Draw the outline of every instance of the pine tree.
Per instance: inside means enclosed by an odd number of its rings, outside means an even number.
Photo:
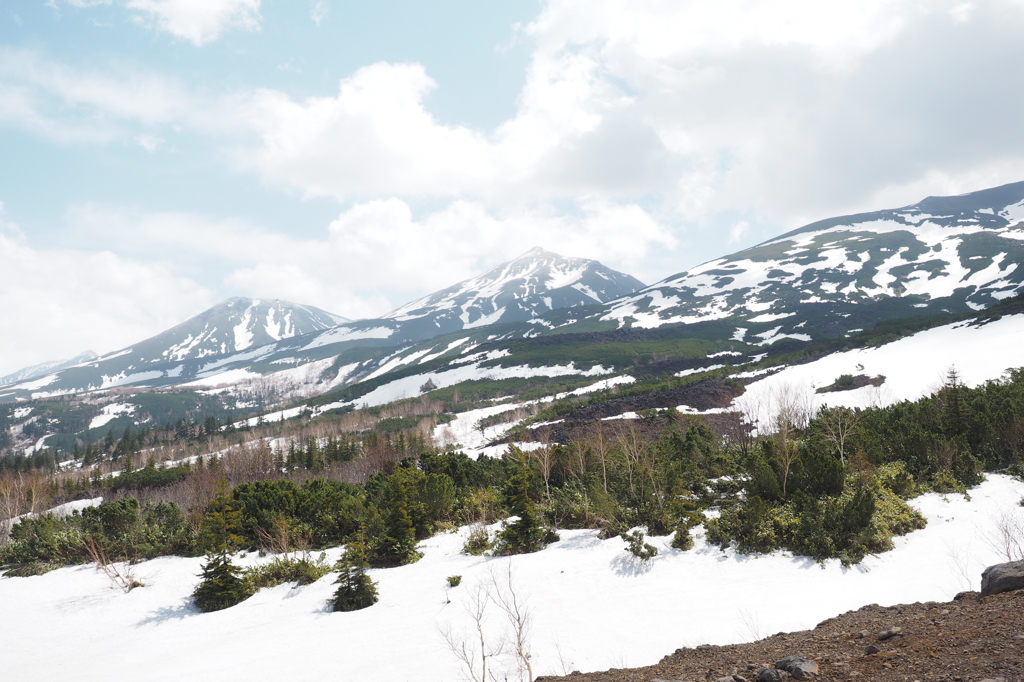
[[[368,565],[364,535],[361,530],[356,538],[348,544],[343,555],[336,564],[339,575],[335,583],[339,586],[329,604],[334,611],[353,611],[369,607],[379,600],[376,585],[366,572]]]
[[[558,536],[541,522],[535,506],[529,496],[529,479],[527,470],[523,466],[522,470],[511,475],[503,491],[506,506],[518,519],[508,524],[499,532],[497,546],[494,553],[500,555],[508,555],[537,552],[548,544],[557,540]]]
[[[226,552],[210,554],[202,570],[202,580],[193,593],[196,605],[202,612],[212,612],[233,606],[243,601],[253,594],[253,589],[243,576],[241,570],[232,564]]]
[[[386,567],[410,564],[419,560],[422,555],[416,551],[416,526],[410,513],[413,492],[411,483],[403,474],[403,470],[399,469],[385,483],[386,505],[384,511],[384,527],[381,533],[375,537],[371,547],[370,558],[374,566]]]

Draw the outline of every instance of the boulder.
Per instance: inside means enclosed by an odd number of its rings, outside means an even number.
[[[799,656],[787,656],[777,661],[775,664],[776,669],[783,670],[789,673],[794,679],[801,680],[810,679],[816,675],[818,671],[818,665],[814,660]]]
[[[789,678],[789,674],[782,670],[764,667],[760,671],[757,678],[757,682],[782,682]]]
[[[1024,588],[1024,561],[1016,561],[989,566],[981,573],[981,597]]]

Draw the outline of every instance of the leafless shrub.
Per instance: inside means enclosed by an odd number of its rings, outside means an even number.
[[[1024,513],[1012,510],[1002,512],[994,521],[992,529],[982,535],[982,538],[990,548],[1007,561],[1015,561],[1024,560]]]
[[[91,559],[95,563],[98,571],[104,573],[110,580],[113,586],[128,594],[133,588],[145,586],[135,577],[133,564],[129,562],[113,563],[99,542],[91,536],[87,536],[84,542],[85,548]]]
[[[947,554],[950,566],[961,590],[971,590],[973,582],[972,577],[972,572],[970,568],[970,546],[965,547],[955,543],[951,544],[947,542]]]
[[[516,587],[511,563],[507,563],[504,570],[492,570],[489,579],[478,583],[469,593],[465,608],[473,623],[473,633],[455,633],[449,623],[440,628],[439,632],[447,647],[462,664],[464,673],[471,682],[485,682],[514,679],[529,682],[533,680],[532,655],[530,640],[532,629],[532,613],[527,605],[525,595]],[[490,606],[496,607],[505,617],[504,625],[495,627],[490,624],[487,615]]]
[[[493,669],[489,670],[493,658],[500,656],[504,650],[506,644],[503,636],[496,639],[488,635],[486,626],[488,605],[492,602],[488,585],[480,582],[469,593],[469,597],[463,606],[473,623],[474,632],[470,635],[454,633],[449,623],[440,628],[439,633],[449,649],[463,665],[463,672],[471,682],[487,682],[500,679]]]
[[[764,626],[757,612],[751,611],[747,609],[739,609],[739,616],[745,635],[749,636],[751,640],[755,642],[765,638]]]

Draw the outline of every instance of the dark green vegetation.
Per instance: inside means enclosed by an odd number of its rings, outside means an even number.
[[[480,528],[471,535],[465,551],[498,555],[537,551],[556,539],[555,528],[597,528],[605,537],[622,536],[639,560],[654,557],[637,526],[654,536],[674,533],[673,546],[683,551],[691,545],[689,530],[703,519],[702,511],[718,507],[721,517],[707,522],[708,538],[724,546],[736,541],[741,551],[769,551],[781,548],[820,559],[837,557],[848,563],[891,547],[891,537],[922,527],[923,521],[904,501],[925,490],[955,493],[979,482],[984,470],[1024,470],[1024,370],[1013,370],[1002,380],[967,389],[952,372],[939,392],[916,402],[865,410],[826,407],[813,416],[784,411],[775,419],[773,434],[759,438],[723,436],[720,422],[655,410],[640,419],[597,425],[568,442],[525,452],[512,448],[505,457],[473,460],[456,451],[435,449],[416,439],[366,432],[361,439],[314,439],[291,444],[285,452],[244,450],[219,459],[166,469],[146,467],[98,483],[84,478],[87,494],[125,495],[62,518],[46,514],[17,521],[0,553],[0,561],[10,575],[28,575],[66,564],[92,561],[89,545],[95,542],[112,561],[137,560],[163,554],[210,555],[204,577],[213,607],[276,581],[309,581],[323,574],[314,562],[272,565],[263,576],[233,570],[227,558],[234,551],[305,552],[348,543],[353,548],[344,561],[336,608],[372,603],[372,585],[365,568],[404,565],[418,560],[417,542],[457,524],[484,523],[511,517],[493,538]],[[176,502],[202,488],[212,491],[187,508]]]

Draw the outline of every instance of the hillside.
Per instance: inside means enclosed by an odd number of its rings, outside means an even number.
[[[612,304],[598,316],[599,320],[644,327],[727,319],[737,339],[763,345],[787,338],[807,340],[847,335],[886,319],[947,312],[978,311],[1014,294],[1024,281],[1024,181],[958,196],[928,198],[916,204],[900,208],[826,219],[797,229],[746,250],[720,258],[668,278]]]
[[[487,339],[493,329],[521,325],[520,335],[529,334],[533,326],[527,323],[548,311],[605,303],[644,286],[640,281],[588,259],[567,258],[536,248],[486,273],[415,301],[379,319],[352,321],[310,306],[286,302],[235,298],[224,302],[152,338],[69,369],[56,367],[42,376],[34,369],[33,381],[17,380],[0,389],[0,402],[101,390],[122,386],[229,385],[250,382],[269,374],[269,384],[282,384],[280,393],[294,393],[293,385],[302,386],[297,395],[316,393],[372,375],[396,348],[401,349],[458,331],[487,329],[479,338]]]
[[[980,598],[977,592],[961,592],[954,600],[883,606],[873,604],[824,620],[811,630],[785,634],[780,633],[753,643],[678,649],[653,666],[563,677],[549,676],[538,678],[538,682],[570,679],[576,682],[647,682],[652,679],[669,679],[681,682],[725,678],[735,675],[754,681],[763,668],[774,669],[774,663],[786,656],[801,656],[817,662],[816,680],[845,680],[858,677],[867,680],[942,679],[1017,680],[1024,677],[1024,659],[1015,654],[1024,636],[1024,595],[1019,591]],[[882,633],[895,631],[899,634],[884,640]],[[868,654],[870,646],[878,650]]]
[[[666,536],[648,538],[661,552],[647,564],[632,558],[619,538],[603,540],[592,530],[562,530],[562,539],[539,552],[504,558],[466,556],[459,551],[471,527],[439,534],[419,545],[424,557],[412,565],[371,570],[382,600],[367,610],[331,614],[324,605],[334,589],[334,573],[308,586],[282,585],[264,590],[235,607],[203,615],[191,603],[189,595],[197,582],[203,558],[167,557],[138,563],[135,573],[145,586],[124,594],[91,566],[68,567],[30,578],[0,578],[0,603],[19,617],[0,620],[0,635],[7,644],[4,670],[14,678],[107,680],[111,663],[147,670],[146,679],[156,681],[215,675],[226,682],[279,677],[302,681],[322,679],[326,671],[339,671],[343,679],[389,682],[461,680],[464,668],[438,631],[449,626],[455,634],[470,638],[473,624],[466,611],[476,587],[512,572],[514,584],[532,613],[531,646],[534,675],[620,669],[591,679],[633,680],[622,668],[655,664],[668,651],[705,644],[719,645],[695,659],[673,657],[683,665],[708,662],[697,674],[668,666],[643,672],[634,679],[704,680],[708,667],[718,676],[741,664],[773,662],[776,654],[761,651],[786,638],[765,639],[749,656],[735,644],[760,640],[771,633],[803,630],[869,603],[887,605],[947,601],[962,590],[977,589],[980,570],[1001,558],[982,538],[994,531],[998,515],[1024,495],[1024,483],[996,474],[965,496],[928,494],[911,502],[930,520],[926,528],[898,539],[895,550],[867,558],[862,566],[846,570],[835,559],[821,563],[785,554],[745,554],[708,545],[698,528],[692,551],[672,549]],[[905,626],[908,638],[882,645],[900,652],[900,658],[851,659],[851,666],[890,662],[899,667],[912,654],[902,642],[932,628],[932,617],[949,633],[958,623],[956,612],[941,616],[932,613]],[[850,634],[854,627],[842,623],[815,631],[815,648],[783,652],[831,657],[833,648],[856,654],[862,642],[828,637],[836,630]],[[858,614],[879,620],[863,627],[874,633],[917,614],[920,610],[890,611],[872,607]],[[37,656],[39,631],[61,644],[61,656]],[[506,629],[504,618],[493,608],[485,627],[492,644]],[[950,657],[966,645],[951,637],[935,643],[937,653]],[[227,656],[241,631],[246,635],[246,657]],[[402,655],[380,656],[381,642],[401,642]],[[1017,597],[980,605],[985,609],[1019,608]],[[266,563],[270,558],[251,553],[236,560],[242,565]],[[982,669],[964,665],[964,679],[983,679]],[[462,575],[461,586],[445,590],[447,576]],[[510,661],[496,656],[493,669],[504,672]],[[1016,614],[995,630],[1019,623]],[[1003,653],[1013,643],[1003,639]]]

